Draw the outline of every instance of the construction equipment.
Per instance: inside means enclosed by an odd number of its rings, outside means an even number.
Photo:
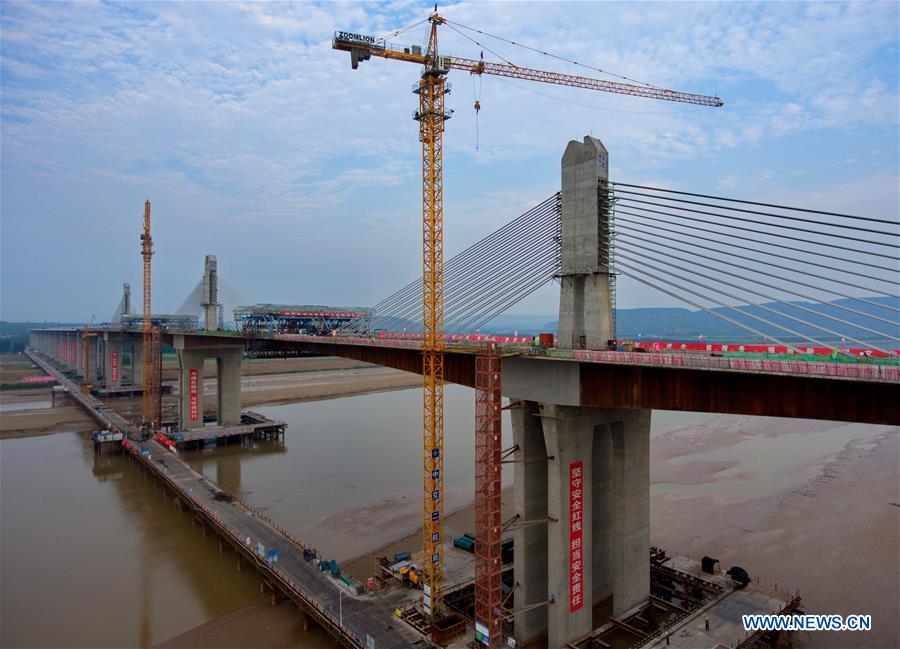
[[[430,32],[425,53],[420,46],[398,47],[371,36],[341,31],[334,32],[333,49],[350,52],[352,69],[373,56],[423,65],[422,75],[412,91],[419,96],[419,108],[413,115],[419,123],[419,136],[422,144],[423,194],[423,321],[422,344],[423,372],[423,592],[424,616],[433,623],[442,606],[443,594],[443,353],[445,344],[443,310],[443,230],[442,141],[445,122],[453,113],[445,108],[445,96],[451,89],[444,79],[450,70],[459,70],[478,75],[491,75],[692,104],[719,107],[723,105],[720,98],[674,91],[647,84],[621,83],[521,67],[511,64],[440,55],[438,45],[438,26],[446,24],[459,31],[438,13],[436,8],[428,18]],[[494,611],[499,611],[500,601],[481,600]]]
[[[150,436],[159,429],[161,418],[161,333],[158,327],[153,327],[151,304],[151,259],[153,254],[150,227],[151,203],[146,199],[144,214],[144,230],[140,237],[143,262],[143,389],[143,402],[142,425],[145,435]]]

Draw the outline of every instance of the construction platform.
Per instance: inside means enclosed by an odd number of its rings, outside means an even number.
[[[262,414],[251,411],[246,411],[241,414],[241,424],[236,426],[222,426],[212,423],[201,428],[176,431],[172,425],[164,426],[167,430],[165,436],[177,445],[178,449],[206,447],[238,442],[246,445],[254,441],[270,441],[283,443],[286,426],[286,422],[269,419]]]
[[[143,385],[126,385],[109,388],[105,387],[93,387],[90,393],[100,398],[123,397],[134,397],[143,395]],[[161,394],[168,394],[172,392],[173,387],[169,384],[163,384],[160,386]]]
[[[744,632],[741,616],[749,614],[795,613],[800,611],[800,596],[752,578],[747,586],[736,582],[717,567],[714,573],[703,572],[700,562],[681,556],[671,557],[658,548],[651,548],[651,598],[619,618],[611,617],[612,600],[600,601],[594,608],[594,619],[607,621],[584,637],[567,645],[572,649],[625,649],[674,647],[684,649],[719,646],[746,649],[754,646],[760,635]],[[468,646],[474,641],[475,594],[474,589],[474,555],[447,542],[445,546],[445,605],[467,622],[466,631],[449,645],[454,648]],[[512,563],[505,562],[502,571],[503,608],[510,614],[503,622],[503,637],[514,636],[511,612],[516,609]],[[425,631],[417,598],[401,609],[400,618],[420,633]],[[385,563],[380,568],[387,586],[400,585],[416,587]],[[413,552],[409,560],[394,565],[410,563],[416,567],[421,565],[421,552]],[[527,647],[547,646],[545,639]]]

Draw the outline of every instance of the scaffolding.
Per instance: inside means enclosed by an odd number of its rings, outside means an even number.
[[[476,357],[476,374],[475,485],[475,521],[476,533],[475,556],[475,610],[476,632],[481,643],[492,649],[500,647],[502,640],[502,624],[501,605],[502,601],[501,518],[501,362],[497,343],[487,343],[485,351]]]

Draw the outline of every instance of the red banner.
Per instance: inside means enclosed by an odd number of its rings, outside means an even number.
[[[192,421],[196,421],[199,417],[199,374],[197,368],[192,368],[189,372],[189,396],[190,406],[189,419]]]
[[[118,382],[119,378],[119,352],[111,352],[111,381],[114,383]]]
[[[570,612],[575,612],[583,607],[583,549],[582,545],[583,537],[583,462],[579,461],[570,464]]]
[[[72,341],[69,346],[69,355],[68,359],[69,363],[74,364],[76,363],[76,355],[77,351],[76,342]]]
[[[25,376],[20,378],[19,381],[21,383],[53,383],[57,381],[56,377],[51,376],[41,375],[35,376]]]

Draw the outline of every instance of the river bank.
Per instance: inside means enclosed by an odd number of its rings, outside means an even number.
[[[422,378],[412,374],[344,359],[328,358],[256,359],[245,361],[242,367],[241,395],[242,407],[302,402],[407,388],[419,385]],[[66,399],[52,406],[49,386],[37,388],[7,390],[0,392],[0,439],[52,434],[64,431],[91,431],[95,425],[82,411]],[[0,367],[5,380],[14,381],[28,374],[41,374],[24,356],[13,354],[0,357]],[[140,416],[141,398],[121,398],[108,399],[109,406],[121,414]],[[164,369],[165,383],[175,384],[172,395],[166,395],[163,400],[164,413],[174,416],[176,406],[177,382],[174,367]],[[215,364],[207,362],[205,369],[205,392],[216,392]],[[209,398],[207,411],[212,412],[216,399]]]

